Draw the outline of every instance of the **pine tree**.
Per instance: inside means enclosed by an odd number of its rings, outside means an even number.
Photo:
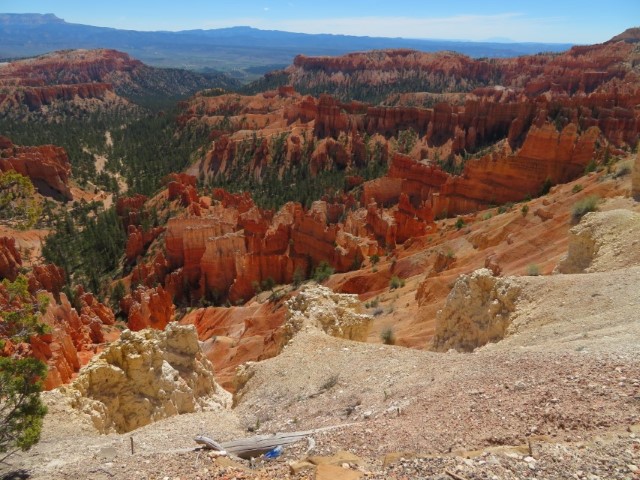
[[[46,364],[34,358],[0,357],[0,453],[2,462],[9,456],[19,450],[27,450],[39,441],[43,418],[47,411],[39,396],[42,386],[41,380],[46,376]],[[3,295],[11,307],[0,313],[0,338],[6,339],[0,342],[1,349],[8,340],[13,343],[28,342],[32,335],[47,333],[48,329],[45,325],[39,322],[39,316],[46,309],[48,297],[41,297],[34,299],[28,291],[28,283],[26,277],[20,276],[13,282],[4,279],[0,288]]]

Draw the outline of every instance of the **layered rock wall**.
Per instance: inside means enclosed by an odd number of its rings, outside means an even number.
[[[445,209],[451,214],[467,213],[492,204],[520,201],[526,197],[538,195],[545,183],[555,184],[569,181],[579,176],[596,154],[596,145],[600,131],[593,127],[580,135],[572,123],[559,132],[551,124],[545,124],[540,128],[532,127],[527,136],[522,148],[516,154],[506,155],[499,153],[489,154],[479,159],[468,161],[461,176],[451,177],[440,189],[440,208]]]

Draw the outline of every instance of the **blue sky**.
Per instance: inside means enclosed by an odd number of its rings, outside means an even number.
[[[577,1],[549,0],[512,1],[472,0],[258,0],[111,0],[103,1],[81,0],[0,0],[0,13],[53,13],[69,22],[138,30],[177,30],[199,28],[216,28],[243,25],[259,28],[311,33],[328,33],[396,37],[483,40],[494,38],[504,38],[516,41],[591,43],[602,42],[632,26],[640,26],[640,0]]]

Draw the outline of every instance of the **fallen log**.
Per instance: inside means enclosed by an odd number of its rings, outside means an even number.
[[[215,451],[220,452],[219,455],[229,454],[245,459],[256,458],[278,446],[283,446],[292,444],[307,438],[316,433],[353,425],[352,424],[341,425],[321,428],[307,431],[287,432],[283,432],[270,435],[262,435],[219,443],[212,439],[203,435],[199,435],[194,438],[195,442]]]
[[[226,454],[225,449],[219,443],[212,439],[203,435],[197,435],[194,439],[195,442],[215,451],[220,452],[221,455]]]

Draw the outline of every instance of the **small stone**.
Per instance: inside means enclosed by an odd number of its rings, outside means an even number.
[[[249,470],[244,466],[244,465],[228,457],[220,456],[215,459],[214,463],[218,466],[224,468],[233,468],[245,471]]]
[[[110,460],[114,459],[117,455],[117,450],[113,447],[105,447],[100,449],[98,453],[99,456],[105,459]]]
[[[521,380],[517,380],[514,385],[514,389],[517,391],[521,391],[526,389],[526,383]]]
[[[417,455],[411,452],[404,452],[397,452],[387,453],[384,457],[383,462],[383,466],[386,467],[395,463],[400,462],[406,459],[413,458]]]
[[[639,467],[634,464],[630,464],[626,467],[631,471],[629,472],[636,473],[639,469]]]
[[[291,475],[295,475],[301,472],[315,468],[315,467],[312,463],[305,461],[296,461],[289,464],[289,468]]]
[[[344,468],[337,466],[325,464],[322,464],[317,467],[316,471],[315,480],[357,480],[364,476],[362,472],[350,470],[345,470]]]
[[[364,466],[365,462],[359,457],[347,451],[340,450],[331,456],[312,456],[306,459],[307,461],[315,465],[330,465],[342,467],[343,464],[347,464],[347,468],[351,464]]]

